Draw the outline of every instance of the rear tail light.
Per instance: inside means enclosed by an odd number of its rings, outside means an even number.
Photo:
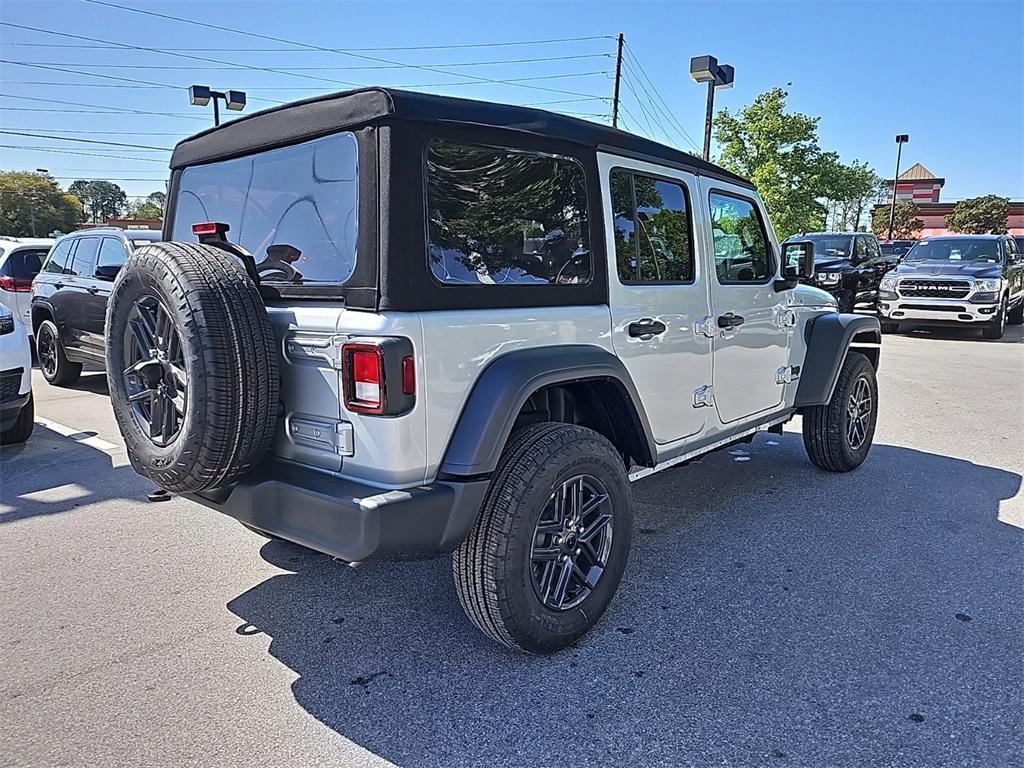
[[[33,278],[21,278],[4,276],[0,278],[0,289],[11,292],[30,292]]]
[[[350,412],[387,416],[396,416],[408,412],[415,403],[415,369],[411,342],[407,339],[394,337],[349,342],[342,345],[342,370],[344,405]]]

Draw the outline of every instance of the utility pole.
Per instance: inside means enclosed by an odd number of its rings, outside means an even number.
[[[898,148],[896,167],[893,183],[887,239],[891,241],[893,237],[894,220],[900,164],[902,144],[909,141],[909,135],[904,134],[896,135],[896,141]]]
[[[624,41],[624,37],[623,33],[619,33],[617,37],[617,52],[614,82],[613,107],[612,114],[612,127],[617,129],[620,98],[620,89],[622,66]]]

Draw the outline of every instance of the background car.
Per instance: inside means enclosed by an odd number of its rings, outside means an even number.
[[[911,248],[916,244],[917,240],[882,240],[879,244],[883,256],[889,257],[900,258],[908,253]]]
[[[7,305],[0,303],[0,444],[22,443],[28,439],[34,427],[34,408],[31,390],[31,353],[25,327]]]
[[[873,313],[877,311],[878,284],[882,276],[898,263],[898,257],[884,255],[875,236],[871,233],[855,232],[824,232],[793,235],[785,241],[809,240],[815,245],[815,277],[802,281],[826,291],[835,296],[840,312],[851,312],[859,310]]]
[[[31,316],[38,362],[44,377],[49,383],[61,386],[73,384],[79,377],[83,363],[105,364],[105,322],[106,306],[115,277],[130,252],[136,248],[161,240],[160,232],[144,230],[125,230],[110,227],[79,231],[59,239],[50,251],[32,285]]]
[[[30,305],[31,301],[30,289],[33,279],[39,271],[42,263],[55,241],[50,239],[0,237],[0,302],[4,303],[19,319],[25,328],[31,329]]]

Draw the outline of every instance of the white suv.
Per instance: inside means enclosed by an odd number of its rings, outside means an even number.
[[[31,388],[31,353],[25,327],[17,316],[4,304],[0,302],[0,444],[24,443],[32,433],[34,425],[34,409]]]
[[[252,529],[355,562],[381,557],[429,556],[450,549],[459,599],[475,625],[500,643],[533,652],[553,652],[581,636],[599,619],[623,576],[631,541],[630,481],[738,442],[801,415],[811,461],[829,471],[857,468],[870,450],[877,410],[878,320],[838,313],[829,294],[797,282],[813,273],[813,245],[799,241],[781,251],[751,183],[691,155],[606,127],[533,109],[370,88],[318,98],[248,116],[179,143],[173,155],[166,240],[132,253],[117,279],[108,308],[107,370],[114,410],[134,467],[158,485],[234,517]]]
[[[55,241],[53,239],[0,237],[0,299],[19,319],[31,336],[31,289],[33,280],[39,272],[42,264]]]

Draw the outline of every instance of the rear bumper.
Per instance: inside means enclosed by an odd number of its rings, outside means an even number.
[[[374,559],[405,559],[431,556],[454,549],[468,534],[475,520],[488,485],[488,480],[469,482],[437,482],[430,486],[388,491],[281,463],[268,463],[255,470],[241,481],[227,488],[183,496],[274,535],[349,562],[362,562]]]
[[[29,392],[0,402],[0,431],[5,431],[13,426],[19,415],[29,400],[32,393]]]

